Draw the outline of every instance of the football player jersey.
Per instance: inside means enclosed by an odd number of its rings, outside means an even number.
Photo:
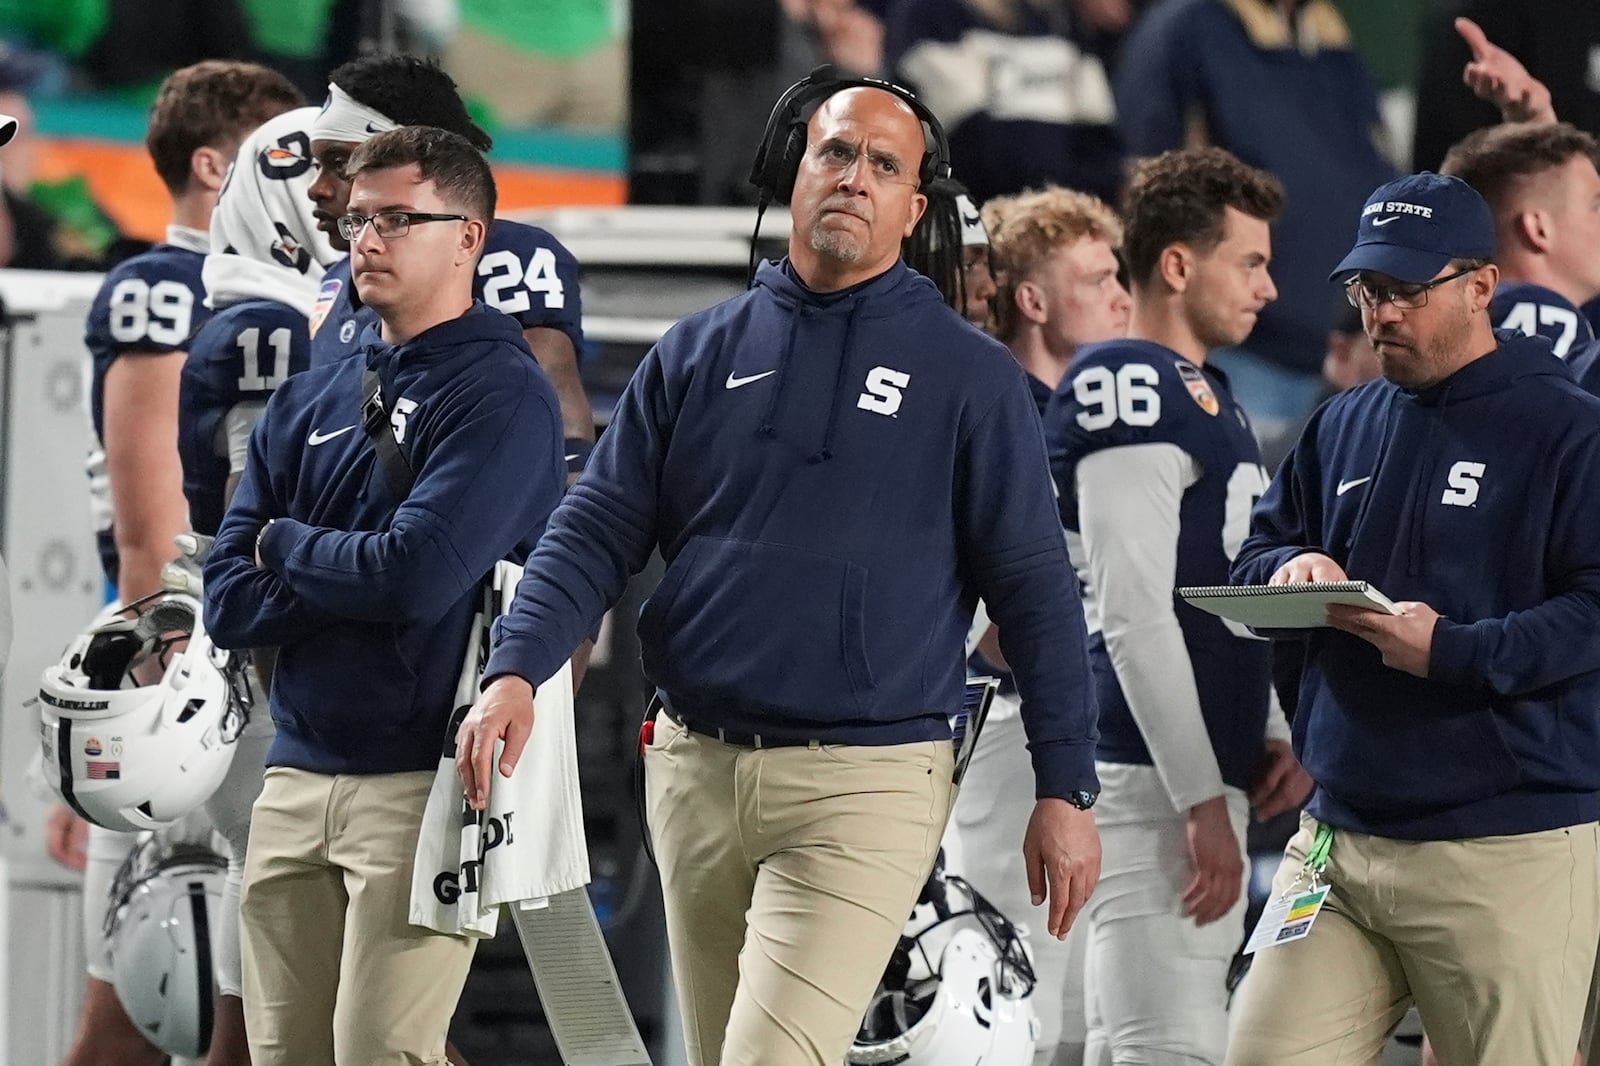
[[[497,219],[490,229],[474,282],[474,297],[516,319],[523,329],[545,327],[559,330],[571,338],[575,351],[582,352],[581,305],[577,261],[561,243],[542,228]],[[327,269],[310,322],[312,366],[324,366],[356,352],[364,327],[377,321],[377,313],[361,304],[352,283],[350,259],[346,259]]]
[[[1046,412],[1045,427],[1062,517],[1084,587],[1084,599],[1089,620],[1091,665],[1100,712],[1097,758],[1106,762],[1150,764],[1152,757],[1131,713],[1107,650],[1095,601],[1099,591],[1088,585],[1076,488],[1076,467],[1088,456],[1109,449],[1150,444],[1172,444],[1188,455],[1200,469],[1198,480],[1184,490],[1180,504],[1175,586],[1228,584],[1229,565],[1247,534],[1251,509],[1270,483],[1249,423],[1218,370],[1193,363],[1164,346],[1140,340],[1118,340],[1083,348]],[[1202,713],[1225,783],[1248,790],[1262,758],[1270,679],[1270,645],[1242,628],[1200,611],[1174,596],[1174,608],[1194,672]],[[1129,528],[1127,538],[1138,538],[1144,531]]]
[[[221,425],[228,412],[243,402],[265,402],[284,380],[308,367],[310,343],[307,319],[300,311],[277,301],[261,299],[232,304],[214,315],[192,340],[181,376],[179,422],[179,449],[192,529],[203,534],[215,536],[225,510],[225,492],[230,466],[226,441],[221,439]]]
[[[105,577],[115,586],[118,568],[107,479],[103,476],[104,382],[112,363],[128,353],[156,353],[184,351],[192,335],[210,314],[205,305],[201,272],[206,250],[205,234],[172,226],[167,241],[114,267],[101,285],[86,320],[86,344],[92,360],[90,408],[97,448],[89,459],[97,541]]]
[[[1528,284],[1502,284],[1497,289],[1490,307],[1491,320],[1496,328],[1545,337],[1551,341],[1555,355],[1566,360],[1595,343],[1596,338],[1593,326],[1580,310],[1564,297],[1544,287]]]

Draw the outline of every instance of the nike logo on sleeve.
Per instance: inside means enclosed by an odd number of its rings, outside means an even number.
[[[355,424],[327,433],[323,433],[317,430],[313,430],[308,439],[308,445],[315,447],[357,428]]]
[[[1347,481],[1341,480],[1337,486],[1336,491],[1336,496],[1341,496],[1350,490],[1363,484],[1371,480],[1371,475]]]
[[[726,389],[733,390],[775,374],[777,370],[770,370],[765,372],[741,378],[736,376],[735,372],[730,372],[725,385]]]

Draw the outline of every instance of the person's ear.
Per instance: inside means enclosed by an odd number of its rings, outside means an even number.
[[[919,193],[914,194],[910,202],[909,213],[909,220],[903,230],[902,239],[909,238],[914,230],[917,224],[925,212],[928,201],[926,195]]]
[[[209,146],[203,146],[194,150],[190,158],[190,178],[201,187],[209,191],[215,192],[221,189],[232,161],[231,155]]]
[[[1013,302],[1023,319],[1036,325],[1044,325],[1048,315],[1042,287],[1034,280],[1025,280],[1016,287]]]
[[[1520,211],[1513,220],[1513,232],[1516,239],[1534,251],[1540,253],[1548,252],[1553,236],[1553,220],[1547,212],[1539,209]]]
[[[1175,293],[1184,293],[1193,280],[1196,263],[1196,258],[1192,249],[1185,244],[1175,243],[1163,249],[1158,259],[1155,273],[1158,279]]]
[[[1473,272],[1468,279],[1469,308],[1474,315],[1486,311],[1490,305],[1499,281],[1498,267],[1494,263],[1489,263]]]
[[[458,264],[468,262],[478,258],[482,251],[486,240],[488,229],[486,223],[478,219],[471,219],[462,228],[456,261]]]

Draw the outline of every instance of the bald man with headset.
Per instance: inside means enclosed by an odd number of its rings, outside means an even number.
[[[906,91],[879,81],[833,79],[820,71],[788,90],[775,109],[752,176],[765,198],[789,203],[794,223],[785,260],[761,265],[749,292],[677,323],[644,359],[585,473],[552,518],[508,616],[496,625],[484,696],[457,738],[469,799],[482,805],[492,773],[508,774],[533,727],[531,689],[555,673],[658,545],[669,566],[639,621],[644,666],[660,698],[645,750],[648,822],[660,866],[675,977],[692,1065],[833,1066],[843,1059],[931,865],[953,800],[951,719],[963,702],[963,639],[980,594],[999,623],[1020,688],[1039,796],[1023,844],[1034,903],[1049,899],[1048,932],[1063,936],[1098,878],[1099,845],[1090,808],[1097,793],[1083,618],[1053,501],[1042,439],[1024,376],[1006,351],[947,307],[933,284],[900,262],[901,243],[926,207],[922,183],[948,176],[948,148],[933,116]]]

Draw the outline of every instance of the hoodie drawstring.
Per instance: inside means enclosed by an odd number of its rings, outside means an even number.
[[[805,313],[804,308],[796,307],[792,316],[784,348],[779,359],[777,377],[769,403],[758,428],[758,435],[770,438],[776,434],[774,425],[792,356],[800,318]]]
[[[808,463],[815,464],[828,461],[832,458],[831,446],[833,441],[840,407],[843,402],[844,385],[846,378],[846,368],[849,362],[857,321],[863,302],[858,299],[853,302],[847,322],[840,355],[837,365],[832,398],[822,444],[819,450],[808,458]]]
[[[1438,456],[1432,446],[1437,436],[1447,407],[1452,385],[1447,384],[1443,390],[1437,409],[1432,414],[1422,452],[1425,462],[1419,466],[1412,493],[1412,510],[1410,516],[1406,572],[1408,576],[1417,576],[1421,571],[1421,544],[1428,501],[1426,494],[1433,480],[1438,464]]]
[[[1388,457],[1387,451],[1394,424],[1394,408],[1396,400],[1396,392],[1390,391],[1385,405],[1383,427],[1379,442],[1371,483],[1374,490],[1378,483]],[[1362,502],[1345,544],[1347,556],[1361,533],[1375,492],[1370,489],[1363,496]]]

